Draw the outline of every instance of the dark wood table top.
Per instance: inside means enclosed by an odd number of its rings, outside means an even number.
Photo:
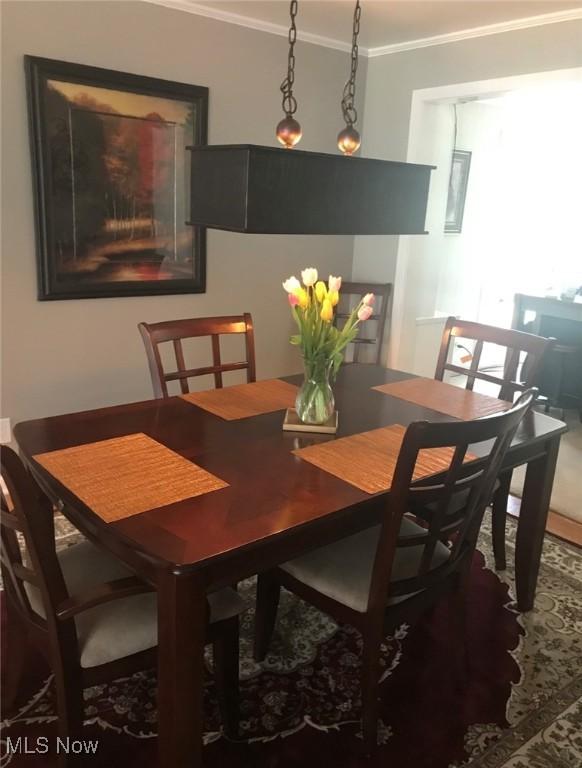
[[[272,563],[260,560],[268,550],[275,562],[286,553],[277,543],[295,537],[294,549],[318,540],[318,529],[340,523],[343,515],[350,520],[351,531],[373,524],[388,494],[371,496],[293,455],[291,451],[334,436],[282,431],[283,411],[228,422],[177,397],[172,397],[19,423],[13,430],[23,456],[46,489],[66,503],[68,516],[85,532],[95,531],[96,538],[120,541],[143,554],[162,567],[170,566],[175,573],[203,567],[215,585],[228,570],[220,564],[236,558],[237,553],[256,554],[255,571]],[[137,432],[146,434],[228,482],[228,488],[106,524],[31,458],[36,454]],[[372,390],[372,386],[411,377],[407,374],[370,365],[343,365],[334,388],[339,416],[339,437],[397,423],[405,426],[414,420],[445,421],[451,419],[445,415]],[[542,414],[530,413],[517,435],[507,461],[520,464],[519,448],[534,445],[565,431],[565,424]],[[285,379],[299,385],[302,376]]]

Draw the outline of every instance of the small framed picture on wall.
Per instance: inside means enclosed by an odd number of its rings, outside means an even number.
[[[25,56],[28,93],[37,239],[38,299],[46,300],[205,292],[205,230],[187,225],[190,214],[189,146],[207,142],[208,88],[42,58]]]
[[[450,175],[447,202],[444,231],[447,233],[460,233],[462,229],[464,211],[468,180],[471,162],[471,152],[462,150],[454,150]]]

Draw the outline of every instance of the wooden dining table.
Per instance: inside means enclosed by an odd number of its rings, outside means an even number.
[[[283,410],[235,420],[226,420],[178,396],[28,421],[20,423],[13,429],[22,457],[46,492],[79,530],[98,545],[114,553],[158,591],[158,733],[159,765],[165,768],[193,768],[202,764],[202,737],[203,653],[207,612],[206,592],[231,584],[313,549],[378,523],[391,499],[389,491],[371,495],[302,459],[294,450],[337,438],[333,435],[282,431]],[[107,523],[36,460],[35,455],[141,432],[228,483],[218,490]],[[505,459],[505,468],[528,464],[517,531],[515,559],[518,607],[523,611],[532,609],[560,437],[566,429],[565,424],[538,412],[530,412],[521,426]],[[371,389],[377,385],[414,378],[409,374],[385,369],[378,365],[343,365],[334,387],[339,419],[338,438],[393,424],[407,425],[416,420],[451,421],[447,414]],[[284,379],[300,385],[301,376]],[[487,448],[472,449],[476,457]],[[153,479],[144,473],[144,486]]]

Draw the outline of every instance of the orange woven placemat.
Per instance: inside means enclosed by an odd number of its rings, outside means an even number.
[[[296,386],[278,379],[273,379],[200,392],[189,393],[181,396],[185,400],[206,410],[226,420],[236,420],[294,407],[297,390]]]
[[[439,381],[423,378],[417,378],[376,386],[371,388],[385,394],[390,395],[462,420],[472,420],[510,409],[511,404],[490,396],[474,392]]]
[[[390,489],[402,441],[406,430],[402,425],[397,424],[310,446],[292,452],[300,458],[370,494],[386,491]],[[453,453],[451,448],[433,448],[420,450],[413,477],[417,479],[435,474],[444,470],[449,466]],[[466,454],[465,461],[474,459],[474,455]]]
[[[170,504],[226,487],[227,483],[142,433],[129,435],[36,455],[35,460],[40,464],[106,522],[113,522],[152,509]]]

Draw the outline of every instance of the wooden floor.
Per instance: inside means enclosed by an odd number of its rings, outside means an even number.
[[[582,547],[582,524],[576,521],[551,511],[550,510],[546,527],[547,531],[560,538]],[[508,512],[518,518],[521,501],[521,499],[515,496],[509,496]]]

